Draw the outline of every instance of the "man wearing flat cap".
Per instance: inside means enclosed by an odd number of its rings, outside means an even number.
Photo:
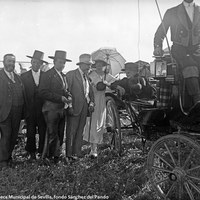
[[[73,111],[74,109],[73,115],[69,116],[67,120],[68,125],[67,123],[66,145],[66,155],[70,161],[70,159],[72,160],[76,159],[81,156],[81,150],[83,139],[83,132],[88,112],[93,112],[94,110],[94,96],[91,84],[90,83],[88,76],[88,72],[92,64],[91,55],[89,54],[82,54],[79,58],[79,62],[76,64],[80,67],[76,69],[71,71],[70,71],[66,74],[66,78],[68,85],[69,91],[72,95],[72,101]]]
[[[47,126],[47,130],[45,140],[45,144],[42,158],[47,155],[49,159],[53,159],[56,164],[59,160],[60,152],[60,148],[63,142],[65,122],[65,117],[64,108],[70,105],[70,94],[67,89],[67,85],[64,74],[62,72],[65,66],[65,62],[71,62],[71,60],[67,59],[67,52],[59,50],[56,50],[54,56],[49,56],[49,58],[53,59],[54,66],[45,73],[41,80],[41,83],[39,87],[39,93],[45,102],[43,106],[43,112]]]
[[[129,100],[133,100],[140,97],[140,94],[142,94],[142,91],[146,84],[146,82],[144,78],[140,77],[138,72],[139,72],[137,64],[132,62],[129,62],[125,63],[125,72],[127,77],[123,78],[122,80],[118,80],[112,83],[111,82],[110,88],[114,90],[119,88],[118,87],[119,86],[125,89],[125,95]],[[118,89],[122,90],[121,89],[121,88]]]
[[[39,95],[38,89],[40,85],[44,72],[41,71],[40,68],[43,64],[43,63],[47,63],[47,62],[43,60],[44,54],[43,52],[36,50],[35,49],[33,56],[28,56],[26,57],[31,58],[31,69],[21,75],[21,78],[25,88],[27,102],[28,102],[26,110],[27,110],[26,114],[27,134],[27,140],[25,148],[26,150],[30,155],[30,159],[36,159],[36,152],[37,150],[38,152],[39,157],[42,153],[44,145],[45,134],[46,130],[46,125],[42,111],[42,107],[44,103],[44,101]],[[39,135],[39,145],[38,150],[36,148],[36,136],[37,132]]]

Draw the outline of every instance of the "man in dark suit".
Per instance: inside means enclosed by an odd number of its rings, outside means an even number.
[[[24,88],[19,76],[14,72],[15,67],[15,63],[16,57],[12,54],[6,54],[3,59],[4,68],[0,72],[0,128],[0,168],[7,166],[12,159],[12,153],[17,139],[20,122],[22,118],[23,107],[25,102]]]
[[[145,79],[139,75],[138,65],[135,63],[131,62],[127,62],[126,64],[125,62],[125,69],[126,77],[120,80],[116,80],[116,81],[110,84],[110,88],[113,90],[117,89],[121,95],[125,95],[125,98],[129,100],[134,100],[138,98],[143,98],[145,97],[144,90],[146,83]],[[124,89],[125,91],[122,90]]]
[[[194,4],[193,0],[184,0],[182,3],[175,7],[168,9],[165,14],[162,22],[158,28],[155,34],[154,41],[154,56],[162,56],[163,53],[162,46],[163,41],[169,28],[171,29],[171,39],[173,43],[171,51],[173,58],[177,61],[179,69],[185,81],[187,91],[192,100],[193,107],[190,110],[200,108],[200,94],[199,79],[200,67],[199,69],[200,63],[200,7]]]
[[[67,122],[66,143],[66,155],[70,161],[71,160],[76,159],[81,156],[81,150],[83,139],[83,132],[88,112],[93,112],[94,110],[94,97],[93,90],[87,75],[92,63],[90,54],[82,54],[79,58],[79,63],[76,64],[80,66],[77,69],[70,71],[66,74],[66,78],[69,92],[72,94],[72,97],[73,115],[69,115],[67,118]]]
[[[27,152],[29,152],[31,160],[32,159],[36,159],[36,137],[35,137],[38,132],[39,136],[39,143],[38,152],[39,156],[42,154],[44,143],[46,129],[46,125],[42,111],[42,108],[44,101],[39,95],[38,90],[42,76],[45,74],[40,69],[40,68],[45,61],[43,61],[44,53],[40,51],[36,50],[35,51],[33,55],[34,56],[27,56],[27,57],[31,58],[31,70],[28,71],[22,74],[21,77],[23,83],[25,88],[27,103],[27,110],[26,114],[27,114],[26,118],[27,128],[27,139],[26,146],[25,148]]]
[[[49,158],[53,158],[56,164],[59,160],[60,152],[60,148],[63,142],[65,122],[65,117],[64,108],[71,107],[70,101],[71,101],[69,92],[67,90],[66,80],[62,71],[64,68],[66,62],[70,62],[72,61],[66,58],[67,53],[64,51],[56,51],[54,56],[49,56],[49,58],[53,59],[54,67],[48,70],[41,79],[41,83],[39,87],[39,93],[45,102],[43,106],[43,111],[45,119],[47,126],[47,134],[45,140],[45,145],[43,155],[47,153]]]

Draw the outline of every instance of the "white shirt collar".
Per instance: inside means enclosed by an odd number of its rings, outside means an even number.
[[[83,72],[80,68],[80,66],[78,69],[81,74],[82,77],[84,73]]]
[[[4,67],[4,70],[8,77],[10,77],[10,73],[13,75],[15,74],[13,72],[7,72]]]
[[[38,72],[35,72],[32,68],[32,73],[35,74],[40,74],[40,70],[39,68]]]
[[[186,7],[190,7],[194,6],[194,2],[188,3],[184,1],[183,0],[183,5]]]

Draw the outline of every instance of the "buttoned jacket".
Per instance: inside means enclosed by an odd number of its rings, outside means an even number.
[[[0,122],[4,121],[8,116],[10,112],[12,105],[12,94],[11,81],[8,77],[3,69],[1,69],[0,72]],[[24,87],[20,78],[20,76],[15,73],[14,74],[15,79],[19,79],[18,80],[21,85],[21,87],[23,91],[24,98],[25,100],[25,94]]]
[[[74,113],[74,115],[79,115],[81,112],[84,104],[86,100],[84,90],[83,82],[82,77],[78,69],[74,69],[76,70],[69,71],[66,75],[66,78],[68,86],[68,89],[69,91],[72,95],[72,102]],[[93,102],[94,104],[94,95],[92,87],[88,78],[89,86],[89,96],[90,102]]]
[[[200,7],[196,5],[194,5],[194,14],[191,30],[188,23],[189,18],[187,15],[187,13],[183,3],[182,3],[177,6],[169,9],[168,9],[165,14],[163,18],[163,23],[161,23],[157,30],[155,34],[154,41],[154,46],[157,47],[159,46],[162,47],[162,43],[169,28],[170,28],[171,32],[171,41],[177,44],[184,46],[188,46],[191,39],[191,45],[196,45],[200,43]]]

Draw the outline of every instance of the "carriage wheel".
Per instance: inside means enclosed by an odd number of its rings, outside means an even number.
[[[168,200],[200,200],[200,146],[195,142],[191,139],[185,136],[178,134],[171,134],[173,135],[168,135],[161,138],[154,143],[149,152],[147,160],[148,175],[151,183],[154,189],[161,198]]]
[[[106,97],[107,116],[106,123],[108,135],[107,142],[109,142],[109,144],[111,148],[117,150],[120,155],[121,151],[121,132],[120,119],[116,104],[115,103],[114,99],[111,97]]]

